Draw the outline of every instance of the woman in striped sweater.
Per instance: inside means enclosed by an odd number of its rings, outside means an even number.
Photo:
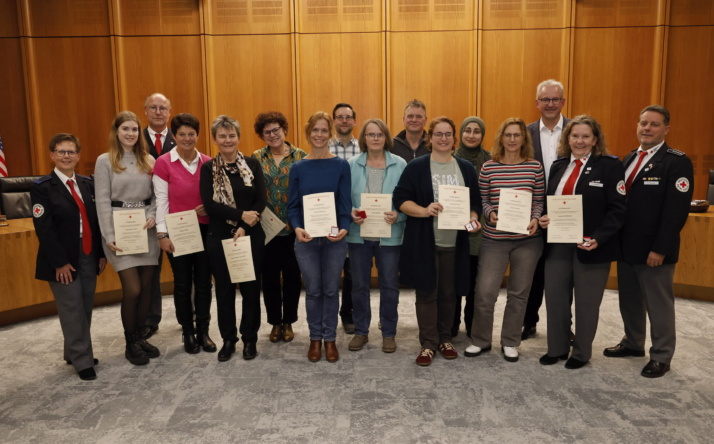
[[[472,345],[466,348],[465,355],[471,358],[491,349],[494,307],[505,272],[510,263],[510,272],[507,291],[507,300],[501,332],[501,347],[505,360],[515,363],[518,359],[517,348],[520,344],[522,324],[535,266],[543,250],[543,242],[538,225],[538,219],[543,211],[545,180],[542,165],[532,157],[534,153],[529,133],[523,119],[509,118],[502,123],[497,133],[491,160],[484,163],[479,178],[479,183],[484,213],[483,240],[479,256],[478,274],[475,299],[475,310],[472,328]],[[520,233],[501,231],[496,228],[498,219],[499,201],[502,189],[512,189],[530,193],[532,197],[530,221]]]

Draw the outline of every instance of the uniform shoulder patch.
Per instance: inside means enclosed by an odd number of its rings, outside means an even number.
[[[680,178],[676,180],[675,185],[677,190],[681,192],[686,192],[689,190],[690,186],[690,182],[688,178],[684,177],[680,177]]]
[[[37,218],[41,217],[44,213],[45,211],[44,207],[40,204],[34,204],[32,210],[33,217]]]
[[[617,183],[616,188],[617,192],[622,195],[626,195],[626,188],[624,180],[621,180]]]
[[[672,148],[668,148],[667,151],[669,153],[679,156],[685,156],[685,153],[676,149]]]
[[[39,184],[47,181],[51,179],[51,175],[45,175],[47,176],[43,176],[34,181],[35,184]]]

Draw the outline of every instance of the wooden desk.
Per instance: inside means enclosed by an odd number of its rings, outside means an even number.
[[[0,227],[0,315],[0,325],[40,316],[51,312],[54,307],[54,299],[47,282],[34,279],[36,257],[39,244],[34,228],[32,218],[9,220],[9,227]],[[99,277],[97,283],[97,294],[95,305],[121,301],[121,285],[117,274],[108,263],[105,270]],[[173,277],[168,260],[164,260],[161,276],[162,287],[168,294],[172,292]],[[39,312],[33,316],[31,311],[19,312],[13,315],[9,312],[25,309],[29,307],[40,307]],[[52,307],[41,307],[48,304]]]

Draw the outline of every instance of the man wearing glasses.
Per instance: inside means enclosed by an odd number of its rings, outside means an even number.
[[[155,159],[162,155],[171,151],[176,144],[171,131],[167,126],[171,112],[171,102],[162,93],[154,93],[145,98],[144,109],[148,124],[143,133],[146,140],[149,153]],[[162,318],[162,303],[160,277],[164,252],[159,255],[159,261],[152,280],[152,288],[149,315],[141,332],[143,338],[148,340],[158,329],[158,325]]]
[[[427,122],[426,107],[424,103],[419,100],[415,99],[405,105],[403,121],[405,129],[395,136],[393,142],[392,154],[395,154],[401,157],[408,163],[418,157],[430,153],[426,146],[426,132],[424,128]]]
[[[360,150],[358,140],[354,137],[352,133],[356,120],[356,113],[350,104],[344,103],[338,103],[333,109],[332,115],[336,132],[335,138],[329,140],[329,151],[337,156],[347,160],[354,156],[360,154]],[[355,326],[353,318],[353,307],[351,294],[352,284],[349,257],[346,257],[343,269],[342,295],[341,299],[340,316],[346,334],[355,334]]]
[[[561,82],[553,79],[548,79],[537,85],[535,105],[541,115],[540,119],[528,125],[535,153],[535,158],[543,165],[547,187],[550,169],[553,163],[558,158],[556,154],[562,131],[569,120],[560,113],[565,104],[564,88]],[[536,325],[539,320],[538,312],[543,302],[545,263],[544,254],[538,261],[534,274],[523,324],[522,341],[536,334]]]

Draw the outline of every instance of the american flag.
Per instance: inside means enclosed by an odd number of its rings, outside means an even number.
[[[8,173],[6,161],[3,147],[2,138],[1,136],[0,138],[0,177],[8,177]]]

